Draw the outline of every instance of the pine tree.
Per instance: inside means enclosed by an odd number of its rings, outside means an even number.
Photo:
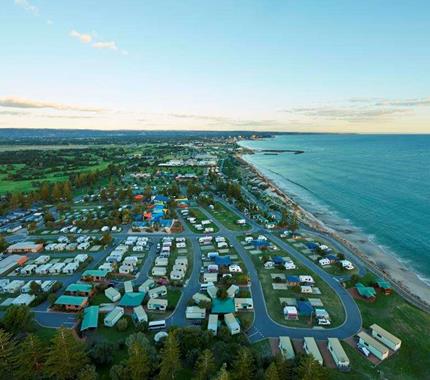
[[[231,377],[229,373],[226,368],[226,364],[224,364],[221,368],[217,376],[216,375],[216,380],[231,380]]]
[[[255,368],[254,365],[254,359],[250,350],[246,347],[242,347],[238,352],[237,356],[233,364],[234,372],[233,370],[235,380],[248,380],[253,378]]]
[[[323,368],[312,356],[308,355],[301,356],[297,370],[298,377],[302,380],[321,380],[326,378],[325,372]]]
[[[58,201],[61,200],[62,196],[62,189],[61,189],[59,184],[57,183],[55,183],[52,190],[52,197],[54,201]]]
[[[127,361],[127,367],[130,373],[130,380],[144,380],[148,379],[151,369],[150,362],[148,354],[144,348],[137,342],[139,341],[134,341],[129,348],[129,357]]]
[[[46,356],[46,352],[45,347],[37,336],[30,334],[25,339],[19,346],[19,350],[17,354],[18,367],[17,374],[17,378],[24,380],[32,378],[39,378],[42,372]]]
[[[96,380],[98,377],[95,366],[86,364],[81,370],[80,370],[77,376],[77,380]]]
[[[7,378],[13,379],[13,375],[15,371],[16,367],[16,345],[12,338],[11,334],[5,331],[0,329],[0,379],[9,379]]]
[[[171,332],[166,339],[164,348],[162,351],[162,360],[160,366],[159,380],[163,380],[174,379],[178,370],[181,368],[180,357],[180,351],[178,342],[173,332]]]
[[[66,181],[63,185],[63,196],[66,200],[70,202],[73,198],[72,190],[71,185],[69,181]]]
[[[46,364],[48,375],[57,379],[60,380],[73,378],[76,374],[88,361],[87,356],[84,350],[84,345],[74,337],[72,331],[64,328],[60,328],[52,340],[48,353]]]
[[[2,323],[5,329],[9,332],[13,334],[17,334],[19,332],[24,332],[29,331],[32,326],[33,322],[33,314],[28,306],[22,305],[12,305],[7,309],[3,318]]]
[[[277,368],[275,362],[272,362],[266,370],[264,376],[265,380],[277,380],[281,379],[279,377]]]
[[[215,360],[212,352],[208,349],[207,349],[202,352],[197,361],[196,366],[196,370],[197,378],[200,380],[206,380],[210,378],[214,372],[216,367],[215,362]]]
[[[50,189],[48,184],[46,183],[44,183],[41,187],[39,192],[39,196],[41,200],[47,202],[50,198]]]

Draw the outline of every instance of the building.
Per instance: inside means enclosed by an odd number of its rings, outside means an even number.
[[[132,315],[133,321],[137,324],[145,322],[148,322],[148,318],[147,314],[144,309],[142,305],[140,305],[138,306],[133,308],[133,312]]]
[[[82,332],[91,329],[96,329],[98,326],[99,306],[89,306],[84,309],[83,318],[81,325],[80,331]]]
[[[376,299],[376,292],[374,288],[372,287],[367,287],[361,283],[359,282],[355,284],[355,288],[358,294],[362,297],[372,302],[374,302]]]
[[[107,298],[113,302],[116,302],[120,300],[121,296],[120,292],[114,288],[113,287],[109,287],[105,289],[104,293]]]
[[[401,346],[401,340],[395,336],[378,325],[373,323],[370,327],[372,335],[372,336],[392,350],[395,351],[399,350]]]
[[[150,298],[147,304],[148,311],[149,310],[164,311],[166,310],[168,305],[168,301],[164,299],[152,298]]]
[[[332,356],[337,368],[341,369],[345,369],[349,368],[350,364],[350,363],[349,359],[342,346],[338,338],[328,338],[327,347],[329,351]]]
[[[232,298],[236,297],[235,296],[239,291],[239,287],[236,285],[232,284],[227,290],[228,297]]]
[[[210,314],[208,320],[208,330],[213,332],[215,336],[216,334],[217,336],[218,324],[218,314]]]
[[[205,295],[201,293],[195,293],[192,298],[196,304],[200,304],[200,302],[206,302],[210,303],[211,301],[211,299]]]
[[[79,296],[62,295],[55,301],[55,305],[59,306],[65,309],[66,311],[77,312],[81,310],[88,305],[88,298]]]
[[[167,272],[167,268],[165,267],[154,266],[151,272],[152,276],[160,277],[162,276],[166,276]]]
[[[186,319],[204,319],[206,316],[206,309],[198,307],[199,306],[188,306],[186,309]]]
[[[240,326],[233,313],[229,313],[224,315],[224,320],[232,336],[233,335],[240,333]]]
[[[155,283],[153,279],[147,279],[146,281],[141,284],[138,288],[139,293],[140,292],[143,292],[148,293],[150,289],[154,286]]]
[[[148,292],[149,297],[152,298],[158,298],[158,297],[167,295],[167,287],[163,285],[156,288],[150,289]]]
[[[12,293],[10,294],[16,293],[25,285],[25,281],[21,280],[13,280],[4,287],[4,293]]]
[[[185,276],[184,272],[183,271],[173,270],[172,271],[170,274],[170,279],[173,280],[178,280],[176,281],[182,280]]]
[[[124,314],[124,310],[122,307],[116,306],[112,311],[108,313],[104,319],[104,325],[108,327],[113,327],[121,318]]]
[[[315,340],[313,337],[304,337],[304,342],[303,347],[306,353],[314,357],[315,360],[321,365],[323,365],[323,359]]]
[[[108,270],[97,269],[93,269],[91,270],[87,270],[83,272],[82,276],[82,280],[92,282],[101,282],[106,280],[108,274]]]
[[[253,310],[253,302],[252,298],[234,298],[235,308],[236,311],[247,310]]]
[[[43,249],[43,244],[39,243],[35,243],[30,241],[25,241],[27,242],[20,242],[13,244],[8,247],[6,251],[10,254],[17,253],[37,253],[42,251]]]
[[[231,298],[219,299],[221,298],[216,298],[212,300],[212,305],[211,312],[214,314],[223,314],[234,313],[235,311],[235,304],[233,299]]]
[[[119,303],[119,306],[121,306],[125,308],[132,308],[141,305],[145,297],[145,293],[135,292],[126,292],[122,297]]]
[[[280,336],[279,339],[279,347],[281,354],[285,360],[291,360],[295,358],[295,353],[292,345],[291,340],[288,336]]]
[[[359,339],[359,344],[365,347],[375,356],[380,360],[383,360],[387,358],[389,354],[389,349],[385,346],[369,335],[366,332],[362,331],[357,334],[357,335]]]
[[[35,295],[25,294],[21,294],[12,301],[12,305],[25,305],[27,306],[31,304],[36,298],[36,296]]]
[[[203,274],[203,282],[207,283],[212,282],[212,283],[216,283],[218,279],[218,273],[208,272],[207,272]]]
[[[298,318],[298,312],[296,307],[294,306],[285,306],[283,310],[284,315],[285,319],[290,320],[297,320]]]
[[[382,291],[385,295],[389,295],[392,294],[393,289],[389,282],[382,278],[378,278],[375,284],[376,287]]]
[[[0,261],[0,275],[2,275],[6,273],[15,267],[19,265],[19,266],[23,266],[28,259],[28,257],[27,256],[15,255],[9,255]]]
[[[65,294],[75,296],[91,297],[92,296],[94,292],[93,288],[91,284],[87,284],[75,283],[76,284],[72,284],[68,285],[65,291]]]
[[[125,281],[124,284],[124,289],[125,293],[128,293],[133,292],[133,285],[131,281]]]

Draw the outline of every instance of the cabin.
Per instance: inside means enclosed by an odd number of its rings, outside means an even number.
[[[376,292],[374,288],[372,287],[367,287],[361,283],[359,282],[355,284],[355,288],[360,297],[364,298],[369,301],[373,303],[376,299]]]
[[[252,298],[234,298],[235,307],[235,311],[249,310],[253,310],[253,302]]]
[[[89,330],[97,329],[98,325],[99,310],[99,306],[89,306],[84,309],[83,318],[80,330],[81,332]]]
[[[143,323],[145,322],[146,324],[148,322],[148,318],[147,314],[144,309],[142,305],[140,305],[138,306],[133,308],[132,318],[133,320],[136,324]]]
[[[285,306],[283,310],[284,315],[285,319],[290,320],[297,320],[298,318],[298,312],[296,307],[294,306]]]
[[[214,283],[217,282],[218,278],[218,273],[211,273],[207,272],[203,274],[203,282],[207,283],[210,282]]]
[[[200,302],[205,302],[210,303],[211,301],[211,299],[205,295],[201,293],[195,293],[192,298],[196,304],[200,304]]]
[[[148,279],[142,283],[138,288],[138,291],[141,292],[148,293],[149,290],[153,287],[155,283],[153,279]]]
[[[65,309],[66,311],[77,312],[81,311],[82,309],[88,305],[88,297],[76,296],[65,295],[61,295],[55,302],[55,305]]]
[[[124,310],[122,307],[116,306],[112,311],[108,313],[104,319],[104,325],[107,327],[113,327],[121,318],[124,314]]]
[[[338,338],[328,338],[327,347],[338,369],[344,370],[349,368],[350,367],[350,363],[349,359],[342,346]]]
[[[294,349],[292,345],[291,339],[287,336],[280,336],[279,339],[279,347],[281,354],[285,360],[291,360],[295,358],[295,354]]]
[[[374,286],[378,289],[384,294],[387,295],[391,295],[393,291],[392,287],[389,282],[384,279],[380,278],[375,282]]]
[[[67,286],[66,291],[65,289],[65,294],[75,296],[91,297],[94,293],[94,292],[93,288],[91,284],[87,284],[75,283]]]
[[[149,310],[161,311],[165,311],[167,308],[168,304],[168,300],[164,299],[152,298],[150,298],[147,304],[148,311]]]
[[[108,274],[108,270],[95,269],[91,269],[93,270],[87,270],[82,273],[82,279],[83,281],[94,282],[102,282],[106,280]]]
[[[378,325],[373,323],[370,327],[372,336],[379,341],[391,349],[391,350],[396,351],[400,349],[402,343],[400,339],[395,336]]]
[[[156,288],[150,289],[148,292],[149,297],[152,298],[158,298],[158,297],[167,295],[167,287],[163,285]]]
[[[228,297],[232,298],[236,297],[235,296],[239,291],[239,287],[236,285],[232,284],[227,290],[227,293]]]
[[[42,251],[43,249],[43,244],[39,243],[35,243],[30,241],[23,241],[25,242],[20,242],[10,245],[6,250],[7,254],[22,253],[37,253]]]
[[[129,293],[133,292],[133,285],[131,281],[125,281],[124,284],[124,289],[125,293]]]
[[[186,319],[205,319],[206,315],[206,309],[198,307],[199,306],[188,306],[186,309]]]
[[[359,340],[359,344],[365,347],[376,357],[381,361],[387,358],[389,354],[389,349],[384,345],[379,342],[371,336],[366,333],[367,332],[362,331],[357,334]]]
[[[213,332],[214,335],[217,335],[218,325],[218,314],[210,314],[208,320],[208,330]]]
[[[121,295],[119,291],[112,287],[109,287],[105,289],[104,293],[105,295],[110,301],[115,302],[119,301],[121,297]]]
[[[229,329],[231,335],[234,335],[240,333],[240,326],[233,313],[229,313],[224,315],[224,320],[228,329]]]
[[[126,308],[132,308],[141,305],[145,297],[145,293],[135,292],[126,292],[122,297],[120,301],[119,302],[119,306]]]
[[[167,268],[165,267],[154,266],[152,269],[151,274],[156,277],[166,276],[167,272]]]
[[[323,359],[315,340],[313,337],[304,337],[304,341],[303,348],[305,352],[309,355],[313,356],[314,359],[321,365],[323,365]]]

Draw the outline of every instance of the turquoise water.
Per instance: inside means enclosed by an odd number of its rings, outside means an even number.
[[[421,279],[429,283],[430,275],[430,135],[285,135],[265,140],[244,141],[240,144],[251,148],[270,149],[290,149],[305,150],[304,154],[296,155],[289,153],[283,153],[275,156],[259,153],[244,157],[267,175],[271,177],[306,209],[314,214],[328,226],[343,233],[353,242],[363,244],[368,251],[376,247],[383,250],[416,271]]]

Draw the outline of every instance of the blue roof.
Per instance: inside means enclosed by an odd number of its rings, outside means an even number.
[[[304,244],[309,248],[309,249],[314,250],[320,246],[316,243],[312,242],[308,242]]]
[[[337,261],[337,256],[335,255],[328,255],[325,257],[332,261]]]
[[[170,199],[166,196],[162,195],[156,195],[154,199],[154,202],[158,201],[163,202],[168,202],[169,200]]]
[[[299,277],[294,275],[287,275],[287,282],[292,282],[299,283],[300,281]]]
[[[223,265],[227,266],[232,264],[232,260],[231,260],[230,256],[215,256],[214,259],[215,264],[219,265]]]
[[[255,247],[259,247],[268,246],[269,244],[270,243],[266,240],[260,240],[256,239],[252,241],[252,243]]]
[[[283,257],[279,256],[274,256],[272,259],[272,261],[276,264],[283,264],[285,261]]]
[[[300,315],[309,316],[311,316],[313,312],[313,306],[309,303],[311,302],[307,301],[297,300],[297,309]]]
[[[159,222],[161,227],[170,227],[172,225],[173,221],[174,220],[168,219],[160,219]]]

